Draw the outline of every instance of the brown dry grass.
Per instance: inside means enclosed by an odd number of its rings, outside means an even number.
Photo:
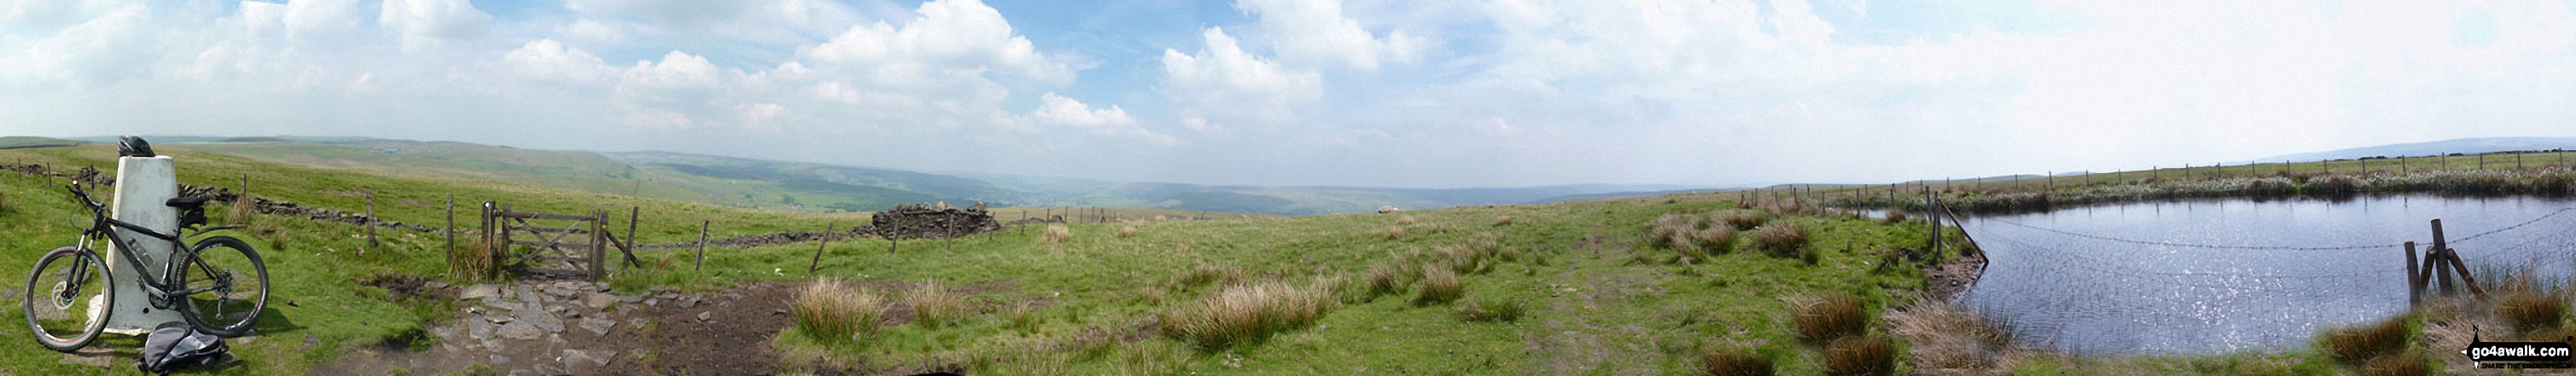
[[[950,291],[937,280],[927,280],[910,290],[904,297],[904,303],[912,309],[915,324],[931,327],[938,327],[962,319],[968,313],[964,298]]]
[[[1772,359],[1755,352],[1740,349],[1718,350],[1711,349],[1702,353],[1699,362],[1705,374],[1713,376],[1769,376],[1775,374],[1776,370]]]
[[[1435,266],[1425,266],[1423,270],[1421,285],[1414,303],[1418,305],[1423,305],[1445,303],[1456,300],[1463,295],[1463,285],[1449,267]]]
[[[1400,216],[1396,223],[1399,225],[1408,226],[1416,223],[1416,219],[1409,215],[1403,215],[1405,216]]]
[[[1137,227],[1131,225],[1121,227],[1119,234],[1119,238],[1126,238],[1133,237],[1137,232]]]
[[[1783,300],[1791,305],[1794,327],[1801,336],[1819,344],[1829,343],[1841,338],[1863,334],[1867,328],[1867,319],[1864,313],[1863,303],[1858,297],[1839,293],[1794,296]]]
[[[1493,224],[1495,226],[1507,226],[1513,224],[1515,220],[1513,216],[1507,215],[1497,217]]]
[[[869,289],[845,287],[841,282],[831,279],[818,279],[798,295],[793,305],[797,329],[806,336],[821,341],[834,342],[859,339],[875,332],[882,324],[888,309],[883,298]]]
[[[1833,375],[1889,375],[1895,371],[1895,348],[1889,339],[1875,336],[1845,338],[1837,340],[1826,346],[1824,362],[1827,373]]]
[[[1796,252],[1805,247],[1809,241],[1809,236],[1804,226],[1791,222],[1776,222],[1763,225],[1755,230],[1754,238],[1756,247],[1771,255],[1778,257],[1788,257],[1797,256]]]
[[[1916,370],[1950,369],[1967,371],[1971,373],[2007,370],[2007,355],[2023,350],[2007,325],[1942,300],[1918,296],[1914,302],[1885,314],[1889,332],[1908,342],[1908,359]]]
[[[1166,310],[1160,314],[1161,329],[1165,335],[1191,342],[1206,351],[1216,351],[1243,344],[1261,341],[1276,333],[1303,327],[1311,324],[1329,312],[1335,304],[1331,292],[1320,286],[1297,287],[1274,281],[1227,286],[1201,299]]]
[[[2365,325],[2332,329],[2324,337],[2326,344],[2325,349],[2336,358],[2354,364],[2361,364],[2384,355],[2395,354],[2407,348],[2413,333],[2408,330],[2405,316],[2400,316]]]

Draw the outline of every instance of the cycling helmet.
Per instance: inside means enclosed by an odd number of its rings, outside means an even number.
[[[134,136],[122,136],[118,144],[119,156],[124,157],[154,157],[156,155],[149,145],[144,139]]]

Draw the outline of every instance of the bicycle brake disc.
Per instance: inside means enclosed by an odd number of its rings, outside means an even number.
[[[64,282],[57,282],[53,287],[49,294],[52,298],[52,305],[59,310],[67,310],[78,300],[69,294],[68,287],[68,281]]]

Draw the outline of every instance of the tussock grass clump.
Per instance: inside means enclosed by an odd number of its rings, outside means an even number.
[[[1457,311],[1459,316],[1462,320],[1473,322],[1506,322],[1515,321],[1526,312],[1526,306],[1521,301],[1506,299],[1471,299]]]
[[[1730,212],[1717,216],[1718,220],[1737,230],[1751,230],[1768,222],[1771,218],[1766,212],[1739,210]]]
[[[2435,374],[2423,355],[2411,352],[2403,355],[2381,357],[2369,361],[2362,366],[2360,374],[2366,376],[2415,376]]]
[[[1203,350],[1216,351],[1239,345],[1258,342],[1276,333],[1304,327],[1321,318],[1333,308],[1334,302],[1329,292],[1312,287],[1300,288],[1274,281],[1229,285],[1196,301],[1160,313],[1160,324],[1165,335],[1191,342]]]
[[[1886,338],[1874,336],[1854,337],[1837,340],[1826,346],[1824,361],[1827,374],[1836,375],[1889,375],[1895,371],[1895,353],[1893,344]]]
[[[1045,228],[1043,236],[1044,240],[1048,242],[1061,242],[1070,240],[1072,237],[1069,227],[1059,224],[1050,224]]]
[[[1903,307],[1892,311],[1885,317],[1889,332],[1907,341],[1909,357],[1917,369],[1997,370],[2003,367],[1999,358],[2019,345],[2008,324],[1987,318],[1973,311],[1962,308],[1943,300],[1922,297]]]
[[[1884,224],[1895,224],[1904,222],[1908,219],[1908,215],[1903,208],[1889,208],[1884,219]]]
[[[229,205],[229,212],[225,223],[236,225],[247,225],[251,223],[254,214],[256,214],[252,196],[248,194],[238,194],[235,199]]]
[[[1421,287],[1414,302],[1419,305],[1437,304],[1451,302],[1463,295],[1463,285],[1449,267],[1424,267],[1422,276]]]
[[[1771,255],[1779,257],[1788,257],[1799,256],[1795,253],[1807,245],[1809,238],[1807,230],[1804,226],[1790,222],[1777,222],[1763,225],[1755,230],[1754,239],[1758,248]]]
[[[1829,343],[1837,339],[1864,334],[1867,325],[1863,302],[1859,298],[1846,294],[1834,293],[1792,297],[1785,301],[1791,305],[1794,325],[1799,334],[1815,343]]]
[[[937,327],[961,319],[968,313],[964,298],[947,290],[936,280],[925,280],[921,285],[917,286],[905,295],[905,304],[913,309],[914,323],[929,327]]]
[[[1722,226],[1713,226],[1693,233],[1691,237],[1698,249],[1705,255],[1718,255],[1732,252],[1736,236],[1736,231],[1730,227]]]
[[[2356,364],[2384,355],[2397,353],[2405,349],[2409,343],[2411,335],[2404,315],[2371,324],[2330,330],[2324,337],[2326,350],[2337,359]]]
[[[881,326],[888,311],[883,297],[872,291],[862,288],[851,288],[834,279],[818,279],[798,295],[793,305],[798,331],[818,341],[833,342],[858,339],[874,332]]]
[[[1118,237],[1125,238],[1133,237],[1137,232],[1136,227],[1131,225],[1121,227]]]
[[[2522,290],[2516,290],[2498,298],[2495,304],[2496,314],[2512,325],[2516,330],[2526,332],[2546,328],[2556,328],[2568,317],[2569,300],[2565,295]]]
[[[1412,225],[1416,223],[1416,219],[1409,215],[1405,215],[1398,218],[1397,223],[1400,226],[1407,226]]]
[[[1400,272],[1394,268],[1384,264],[1373,265],[1364,279],[1364,286],[1363,301],[1373,300],[1380,295],[1396,294],[1402,292],[1410,281],[1399,276]]]
[[[1392,226],[1382,232],[1383,238],[1390,240],[1398,240],[1402,238],[1406,235],[1406,229],[1400,225],[1398,226]]]
[[[1757,352],[1738,349],[1718,350],[1713,349],[1702,352],[1699,362],[1706,375],[1715,376],[1769,376],[1775,374],[1776,368],[1772,359]]]
[[[1498,216],[1493,225],[1498,227],[1501,226],[1507,226],[1513,224],[1515,221],[1514,217],[1508,215]]]
[[[2299,191],[2306,194],[2330,197],[2348,197],[2359,193],[2360,181],[2350,177],[2339,175],[2331,175],[2309,180],[2304,188]]]

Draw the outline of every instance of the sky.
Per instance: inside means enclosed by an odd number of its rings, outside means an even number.
[[[2523,2],[2068,1],[1302,0],[1176,1],[569,0],[555,1],[380,0],[248,1],[0,0],[0,134],[68,137],[127,134],[360,136],[602,151],[655,150],[930,171],[1209,184],[1450,188],[1596,183],[1726,185],[1808,182],[1869,182],[2238,162],[2267,156],[2392,143],[2498,136],[2576,136],[2576,7],[2563,0]]]

